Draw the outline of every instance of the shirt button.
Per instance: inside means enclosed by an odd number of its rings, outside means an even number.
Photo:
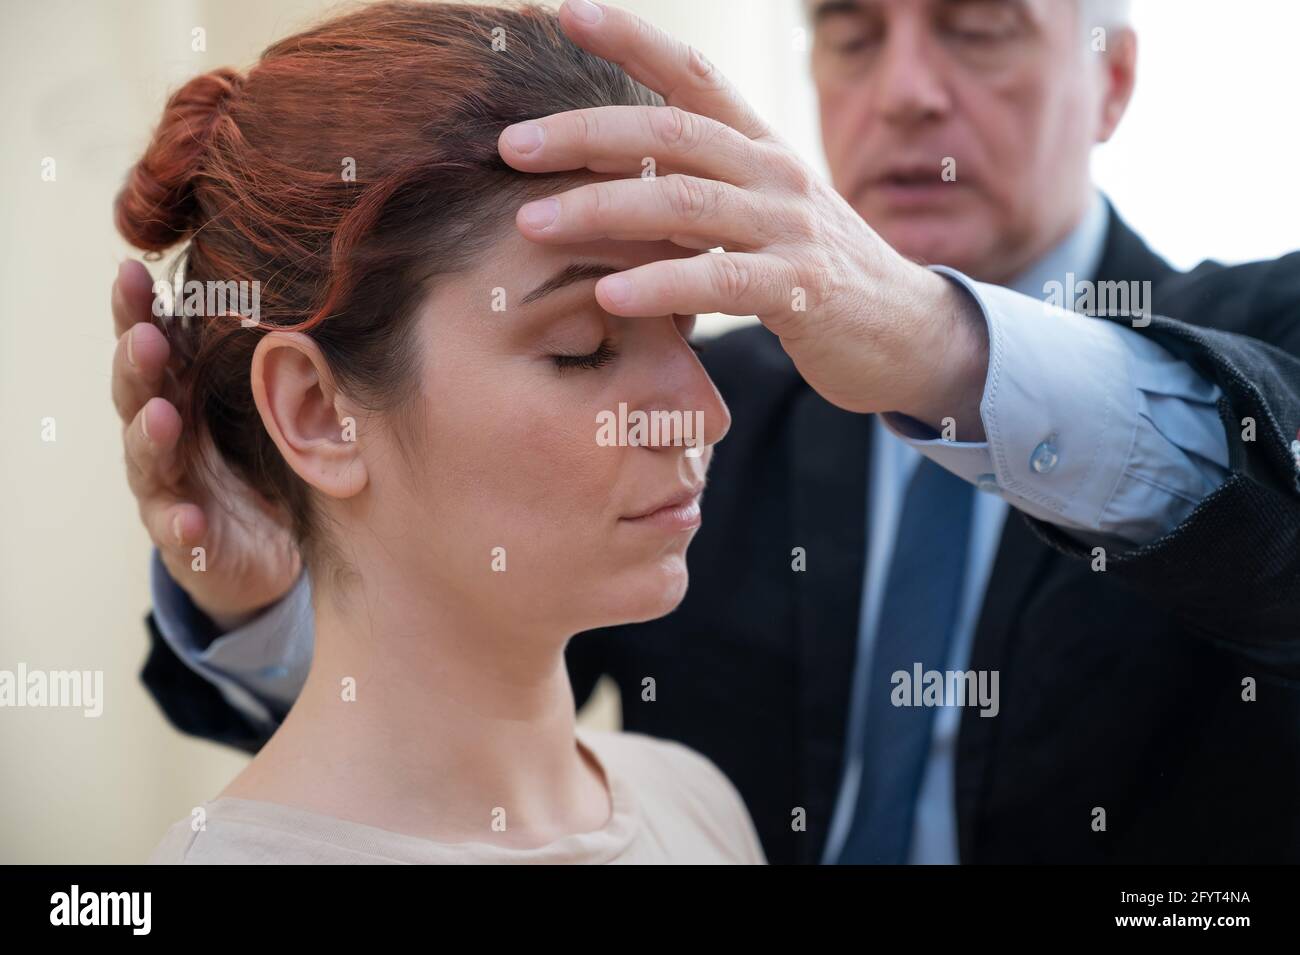
[[[1030,466],[1036,473],[1045,474],[1051,472],[1059,462],[1059,454],[1055,445],[1049,440],[1040,443],[1033,451],[1030,458]]]
[[[976,484],[979,490],[989,493],[998,493],[1000,489],[997,483],[995,474],[987,473],[978,476],[976,480]]]

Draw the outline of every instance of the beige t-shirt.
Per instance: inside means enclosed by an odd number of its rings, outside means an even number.
[[[737,789],[709,759],[681,744],[636,733],[578,729],[577,742],[600,764],[609,786],[613,812],[602,829],[567,836],[535,849],[506,848],[485,843],[443,843],[264,801],[222,797],[205,803],[205,829],[195,832],[188,817],[172,825],[149,859],[150,864],[487,864],[510,863],[561,864],[762,864],[766,862],[752,822]]]

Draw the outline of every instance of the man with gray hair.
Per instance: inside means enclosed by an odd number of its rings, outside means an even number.
[[[604,673],[622,689],[624,729],[680,740],[710,757],[742,792],[770,860],[778,862],[1300,862],[1300,484],[1289,444],[1300,422],[1300,258],[1178,273],[1147,248],[1090,183],[1089,153],[1117,129],[1134,86],[1137,50],[1119,0],[808,0],[813,72],[831,184],[817,178],[701,56],[614,6],[568,0],[560,14],[570,38],[666,95],[667,106],[555,115],[502,132],[501,156],[523,172],[626,169],[629,178],[583,185],[521,209],[518,228],[537,243],[656,237],[715,252],[643,266],[599,281],[593,294],[610,315],[756,314],[763,323],[711,341],[703,359],[732,410],[732,429],[714,462],[707,520],[688,556],[692,587],[679,610],[662,620],[574,638],[567,657],[580,703]],[[308,584],[294,561],[210,506],[198,520],[142,427],[161,374],[124,358],[133,324],[148,319],[147,279],[132,267],[120,274],[114,308],[123,336],[114,372],[134,487],[158,548],[147,684],[180,729],[256,750],[295,699],[311,650]],[[999,697],[978,708],[945,698],[944,685],[986,686]],[[189,572],[189,548],[220,532],[223,545],[200,575]],[[1141,309],[1096,307],[1100,285]],[[661,175],[649,183],[636,178],[643,157],[654,156]],[[1045,304],[1046,289],[1070,289],[1062,308]],[[644,677],[656,678],[657,700],[641,699]]]

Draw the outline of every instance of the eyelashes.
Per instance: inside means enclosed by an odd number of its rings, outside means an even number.
[[[601,367],[608,364],[616,358],[619,353],[609,338],[603,340],[594,352],[586,355],[555,355],[551,356],[556,368],[562,372],[575,369],[589,370]]]
[[[613,361],[618,355],[618,351],[611,340],[607,338],[602,341],[594,352],[584,355],[551,355],[552,360],[556,368],[562,372],[570,370],[590,370],[602,367]],[[691,340],[687,340],[688,346],[698,355],[703,353],[703,346]]]

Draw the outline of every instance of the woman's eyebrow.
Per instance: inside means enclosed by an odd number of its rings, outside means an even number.
[[[557,290],[580,281],[599,278],[616,273],[625,269],[606,264],[590,262],[574,262],[566,266],[551,277],[523,296],[520,302],[520,306],[526,306]]]

